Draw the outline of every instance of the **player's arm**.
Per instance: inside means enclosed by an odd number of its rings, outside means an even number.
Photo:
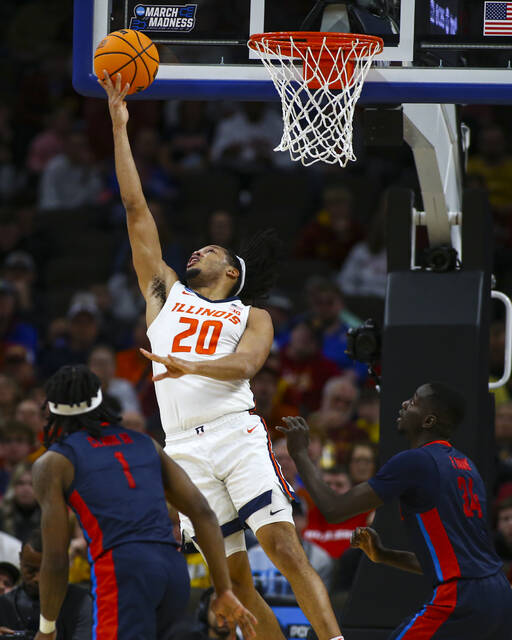
[[[383,504],[382,500],[367,482],[360,483],[343,495],[338,494],[329,487],[323,479],[321,470],[312,462],[308,454],[309,434],[309,428],[303,417],[283,417],[286,427],[276,427],[287,436],[288,451],[294,460],[300,476],[313,500],[327,521],[332,523],[341,522],[356,515],[370,511],[375,509]]]
[[[367,556],[371,560],[376,563],[381,563],[403,570],[419,574],[423,574],[420,564],[415,554],[411,552],[390,549],[383,546],[377,532],[373,529],[369,527],[357,527],[353,533],[351,539],[351,546],[355,548],[360,548]]]
[[[104,78],[99,80],[107,94],[113,129],[116,174],[120,188],[121,198],[126,209],[128,233],[132,250],[133,260],[141,291],[146,300],[152,295],[152,286],[154,279],[158,278],[166,284],[166,292],[178,278],[175,272],[163,261],[160,242],[156,225],[145,198],[130,146],[127,130],[127,124],[129,116],[125,98],[128,86],[121,88],[120,73],[116,79],[115,87],[107,73]]]
[[[73,464],[63,456],[54,452],[47,452],[37,460],[32,469],[34,491],[41,508],[41,526],[43,547],[39,583],[41,615],[48,621],[57,621],[68,587],[69,562],[68,553],[70,534],[68,511],[64,495],[65,487],[69,486],[74,474]],[[40,633],[35,637],[39,640],[53,637],[52,634],[44,634]]]
[[[202,494],[192,482],[184,470],[169,457],[156,442],[155,447],[160,457],[162,468],[162,478],[167,498],[171,504],[190,519],[193,525],[198,544],[205,558],[209,568],[217,596],[214,607],[215,612],[220,622],[224,620],[231,626],[239,624],[245,637],[252,638],[256,635],[253,626],[258,623],[249,611],[245,609],[232,592],[232,587],[225,555],[223,537],[216,517]]]
[[[220,358],[197,361],[190,361],[175,357],[171,355],[165,356],[150,353],[142,348],[141,351],[147,358],[160,363],[166,367],[166,372],[155,376],[152,380],[157,381],[167,378],[177,378],[187,374],[199,375],[220,380],[240,380],[252,378],[263,365],[269,354],[273,339],[273,328],[270,316],[266,310],[253,307],[250,311],[246,328],[240,341],[234,353]]]

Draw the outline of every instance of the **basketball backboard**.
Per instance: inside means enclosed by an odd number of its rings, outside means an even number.
[[[348,20],[348,29],[381,36],[386,45],[369,72],[361,97],[362,103],[512,103],[512,10],[509,3],[477,0],[347,0],[318,2],[314,0],[231,0],[227,2],[212,0],[172,3],[167,0],[151,0],[150,4],[137,0],[75,0],[74,33],[74,86],[78,92],[93,96],[103,95],[92,71],[93,52],[96,46],[108,32],[124,28],[140,29],[158,44],[161,64],[156,81],[140,97],[145,98],[276,100],[277,95],[264,67],[246,47],[250,34],[266,31],[299,30],[340,30]],[[384,17],[367,9],[368,4],[384,11]],[[317,15],[311,14],[316,5],[320,9]],[[309,23],[304,24],[309,13]]]

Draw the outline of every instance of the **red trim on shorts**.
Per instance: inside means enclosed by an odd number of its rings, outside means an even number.
[[[94,640],[118,640],[118,588],[113,559],[112,549],[102,555],[98,560],[94,562],[92,568],[95,578],[94,582],[95,618],[95,627]]]
[[[419,515],[421,519],[436,553],[442,573],[442,579],[445,581],[460,577],[461,573],[457,557],[442,521],[436,508]]]
[[[436,632],[448,619],[455,609],[457,602],[457,580],[438,585],[435,596],[432,602],[427,605],[424,610],[416,619],[412,625],[403,636],[400,636],[400,640],[430,640]]]
[[[281,485],[287,496],[293,501],[294,497],[289,489],[288,484],[282,473],[280,466],[274,455],[272,448],[271,440],[269,434],[268,428],[265,421],[262,417],[258,416],[260,419],[265,429],[267,438],[267,444],[269,455]]]

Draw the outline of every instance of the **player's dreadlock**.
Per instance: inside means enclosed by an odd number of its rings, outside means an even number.
[[[90,400],[96,396],[100,387],[100,382],[97,376],[84,365],[67,365],[60,368],[49,380],[45,386],[47,401],[56,404],[76,405],[87,401],[88,406],[92,405]],[[96,409],[82,414],[70,416],[55,415],[52,412],[44,429],[44,443],[46,447],[74,432],[84,429],[92,436],[96,438],[100,436],[102,423],[114,424],[120,421],[119,415],[113,413],[103,401]]]
[[[236,253],[228,249],[230,264],[241,271],[241,266],[237,254],[245,261],[246,272],[244,285],[240,297],[244,304],[259,305],[274,284],[278,274],[278,266],[281,254],[282,244],[275,229],[270,228],[253,235],[243,242]],[[240,284],[240,277],[234,286],[232,295],[238,288]]]

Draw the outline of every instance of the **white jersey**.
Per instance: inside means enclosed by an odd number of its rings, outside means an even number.
[[[196,361],[221,358],[234,352],[246,328],[250,307],[243,304],[237,296],[218,301],[212,301],[201,296],[178,281],[173,286],[163,307],[147,331],[153,353],[164,356],[170,354],[183,359]],[[253,409],[254,403],[248,380],[236,380],[226,381],[195,375],[186,375],[176,379],[167,378],[154,384],[161,416],[162,425],[166,435],[171,435],[206,423],[231,413]],[[163,365],[153,362],[153,370],[155,375],[166,371]]]

